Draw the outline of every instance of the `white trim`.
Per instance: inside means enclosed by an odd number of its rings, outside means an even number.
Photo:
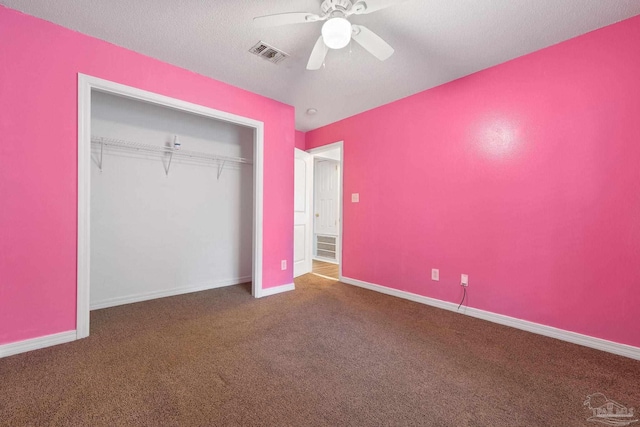
[[[214,289],[246,283],[251,280],[251,275],[243,277],[219,281],[212,283],[201,284],[195,286],[175,288],[166,290],[143,293],[120,297],[112,298],[91,304],[90,309],[93,310],[128,304],[161,298]]]
[[[294,283],[289,283],[291,284],[287,284],[274,287],[268,288],[262,290],[262,297],[270,296],[273,295],[289,291],[295,290],[295,286]]]
[[[16,342],[0,345],[0,358],[11,356],[17,354],[48,347],[69,342],[76,340],[77,331],[72,330],[70,331],[62,332]]]
[[[640,360],[640,348],[610,341],[528,321],[494,313],[474,308],[462,307],[459,313],[484,320],[545,336],[615,354],[638,360]],[[404,299],[447,310],[457,312],[457,304],[387,287],[350,278],[342,277],[340,281],[344,283]]]
[[[344,141],[340,141],[307,150],[308,153],[313,154],[317,154],[338,148],[340,151],[340,183],[339,187],[340,191],[339,200],[339,232],[337,250],[336,256],[339,267],[339,271],[338,275],[340,280],[344,277],[342,276],[343,266],[342,254],[343,242],[343,234],[344,212],[343,202],[344,194],[344,167],[345,169],[344,160]]]
[[[77,339],[89,337],[89,321],[90,299],[89,291],[90,273],[90,179],[91,152],[90,145],[91,132],[90,128],[91,120],[91,85],[86,75],[78,74],[78,160],[77,164],[78,172],[77,239],[77,301],[76,324]]]
[[[90,284],[90,169],[91,158],[90,148],[91,126],[91,91],[95,90],[167,107],[178,110],[253,128],[254,132],[254,202],[252,288],[252,295],[257,298],[262,296],[263,213],[264,165],[264,126],[263,122],[150,92],[78,73],[78,205],[77,268],[77,320],[76,327],[78,339],[89,336]]]
[[[263,202],[264,180],[264,124],[261,122],[256,122],[255,130],[254,149],[254,194],[253,209],[254,213],[253,220],[253,255],[252,278],[252,295],[256,298],[262,297],[263,290],[262,286],[263,276]]]

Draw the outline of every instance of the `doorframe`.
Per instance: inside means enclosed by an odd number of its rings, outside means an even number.
[[[342,257],[343,245],[343,215],[344,193],[343,188],[344,178],[344,141],[340,141],[307,150],[306,151],[314,156],[321,153],[339,148],[340,152],[339,195],[339,225],[338,248],[336,255],[339,268],[339,280],[343,280],[343,261]],[[314,198],[315,196],[315,176],[314,178],[313,186],[314,190]],[[313,255],[313,246],[311,249]]]
[[[263,296],[262,282],[263,270],[263,218],[264,122],[222,111],[95,77],[78,73],[78,156],[77,163],[78,171],[77,204],[77,293],[76,340],[89,336],[90,326],[90,249],[91,151],[91,95],[94,90],[144,102],[252,128],[254,129],[253,189],[253,233],[252,294],[256,299]]]

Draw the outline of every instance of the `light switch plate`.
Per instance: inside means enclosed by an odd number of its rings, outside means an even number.
[[[287,262],[286,260],[282,260],[281,263],[281,270],[286,270],[287,268]]]
[[[351,196],[352,203],[359,203],[359,193],[352,193],[352,198]]]

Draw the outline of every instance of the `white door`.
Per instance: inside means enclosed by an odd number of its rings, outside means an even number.
[[[311,214],[313,167],[313,156],[299,149],[295,149],[295,158],[294,211],[294,257],[293,264],[294,278],[312,271],[312,227]]]
[[[315,234],[320,235],[328,235],[337,236],[339,233],[339,215],[340,179],[339,162],[332,160],[318,159],[314,165],[315,169],[315,198],[314,202],[315,216]]]

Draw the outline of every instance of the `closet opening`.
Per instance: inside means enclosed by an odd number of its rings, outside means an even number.
[[[250,282],[253,297],[262,297],[262,205],[263,123],[96,78],[79,75],[78,202],[78,285],[77,338],[89,336],[89,310]]]

